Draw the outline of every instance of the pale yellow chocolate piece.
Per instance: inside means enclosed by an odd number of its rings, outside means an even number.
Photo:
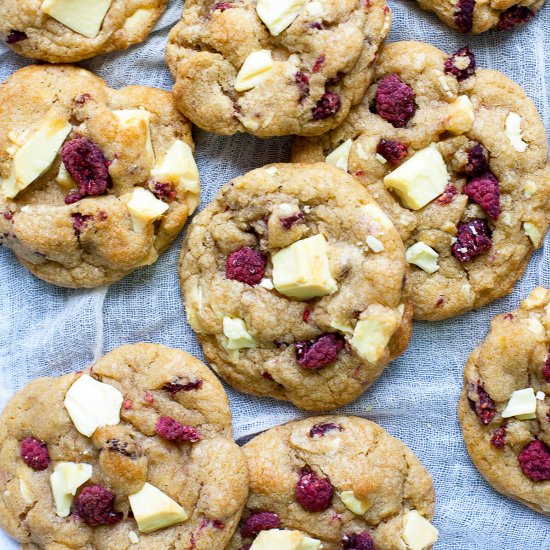
[[[59,517],[69,517],[71,506],[78,488],[91,478],[93,469],[91,465],[83,463],[65,462],[60,462],[55,467],[53,472],[50,476],[50,480],[52,492],[56,508],[56,512]]]
[[[106,15],[111,5],[112,0],[44,0],[41,7],[43,11],[72,30],[80,34],[89,38],[94,38],[98,35]]]

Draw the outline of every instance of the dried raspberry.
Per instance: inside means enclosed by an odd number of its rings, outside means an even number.
[[[517,5],[512,7],[500,14],[499,21],[496,28],[500,31],[509,30],[518,25],[526,23],[530,21],[534,17],[535,13],[527,7]]]
[[[318,30],[322,30],[323,28],[322,24],[319,22],[314,22],[309,24],[309,28],[312,28]]]
[[[328,478],[319,478],[307,467],[301,470],[299,479],[296,485],[295,492],[297,502],[306,510],[312,512],[318,512],[326,510],[331,504],[333,493],[333,487]]]
[[[305,216],[302,212],[300,212],[289,216],[281,218],[280,217],[280,222],[283,229],[287,230],[289,229],[296,223],[303,221]]]
[[[240,530],[241,536],[244,538],[251,538],[256,536],[260,531],[273,529],[277,529],[282,525],[279,516],[275,513],[267,511],[261,512],[253,512],[245,521]]]
[[[473,17],[474,11],[476,4],[476,0],[458,0],[456,12],[455,10],[454,15],[455,22],[457,26],[462,32],[467,33],[471,32],[473,27]]]
[[[442,195],[439,196],[437,200],[438,204],[442,205],[446,205],[450,204],[458,193],[457,188],[453,185],[449,183],[446,187]]]
[[[273,380],[273,379],[272,375],[268,372],[267,371],[263,371],[261,374],[262,377],[267,380]]]
[[[101,150],[89,138],[79,137],[65,143],[61,150],[61,156],[64,164],[71,177],[76,181],[79,186],[79,191],[82,196],[95,196],[103,194],[112,182],[107,167],[107,162]]]
[[[379,82],[375,95],[375,106],[377,114],[397,128],[401,127],[405,127],[414,114],[415,110],[415,96],[414,92],[410,86],[402,82],[397,75],[393,74],[386,77]]]
[[[309,81],[310,83],[309,75],[299,70],[295,75],[295,81],[298,86],[300,90],[300,100],[302,100],[309,95],[310,90]]]
[[[337,93],[331,92],[326,92],[317,103],[315,107],[312,110],[313,119],[318,120],[322,120],[330,117],[336,114],[339,110],[341,106],[341,101],[340,97]]]
[[[38,471],[44,470],[48,467],[50,460],[46,444],[33,437],[28,437],[21,441],[19,454],[25,463],[31,468]]]
[[[368,532],[365,531],[360,533],[354,533],[343,536],[342,541],[343,550],[375,550],[374,542],[373,542],[372,538]]]
[[[156,427],[156,433],[163,438],[173,442],[179,442],[188,441],[193,443],[201,440],[202,436],[196,428],[189,426],[182,425],[171,417],[162,416],[157,420]]]
[[[463,187],[463,193],[465,194],[475,202],[481,206],[488,216],[495,220],[498,219],[501,212],[499,182],[497,178],[490,172],[487,172],[472,179]]]
[[[24,40],[28,39],[28,37],[26,33],[21,31],[15,30],[11,30],[7,37],[6,38],[5,43],[11,45],[17,43]]]
[[[165,384],[162,389],[172,394],[176,394],[181,391],[190,391],[202,389],[201,388],[203,384],[203,380],[197,379],[190,380],[182,377],[178,377],[172,381]]]
[[[88,222],[93,219],[93,215],[84,215],[79,213],[75,213],[71,215],[73,219],[73,226],[76,236],[80,236],[82,230],[86,227]]]
[[[435,305],[436,308],[442,307],[445,302],[445,298],[442,296],[440,296],[436,302]]]
[[[336,358],[338,354],[344,347],[344,339],[338,334],[334,333],[330,333],[309,341],[295,343],[296,356],[298,362],[302,367],[310,369],[316,369],[321,368],[333,362]]]
[[[79,190],[73,190],[64,198],[64,202],[68,205],[73,204],[81,200],[84,197],[77,191]]]
[[[492,241],[491,239],[492,233],[488,225],[487,221],[481,218],[475,218],[465,223],[459,223],[456,241],[451,245],[452,254],[460,261],[465,262],[489,250],[492,246]]]
[[[309,434],[312,438],[316,436],[324,436],[325,433],[329,431],[336,431],[334,430],[342,431],[343,428],[340,425],[332,423],[320,423],[322,424],[317,424],[313,426],[310,430]]]
[[[216,11],[220,11],[223,12],[228,9],[234,8],[235,6],[230,2],[222,2],[214,4],[210,11],[212,13]]]
[[[14,214],[12,211],[8,210],[3,212],[3,217],[7,220],[13,223],[13,220]]]
[[[549,353],[545,362],[542,369],[542,373],[546,381],[546,382],[550,383],[550,353]]]
[[[408,154],[408,147],[401,143],[396,141],[392,141],[381,139],[377,146],[377,153],[383,157],[389,162],[394,165],[399,165],[402,161],[404,157]]]
[[[236,280],[252,286],[258,284],[264,276],[266,265],[266,259],[263,254],[247,246],[230,254],[226,263],[226,277],[232,280]]]
[[[496,410],[495,403],[484,389],[483,384],[478,380],[475,384],[469,383],[467,389],[467,395],[471,409],[474,411],[483,425],[489,424],[496,414]]]
[[[535,481],[550,480],[550,450],[544,442],[536,440],[528,444],[521,452],[518,457],[519,462],[523,473]]]
[[[155,196],[159,199],[165,202],[170,202],[176,198],[176,193],[173,187],[170,183],[155,182],[149,185],[150,189]]]
[[[475,54],[469,49],[469,46],[465,46],[446,59],[444,65],[444,72],[449,75],[454,75],[459,82],[467,79],[475,74],[476,64]]]
[[[494,446],[500,449],[504,447],[506,442],[506,426],[501,426],[494,432],[491,438],[490,443]]]
[[[307,307],[304,309],[303,316],[303,321],[308,324],[312,311],[309,307]]]
[[[326,58],[324,55],[323,55],[316,59],[316,60],[313,66],[312,71],[314,73],[318,73],[321,69],[325,62]]]
[[[485,150],[481,144],[478,143],[467,150],[468,160],[466,165],[464,166],[463,171],[466,175],[471,177],[485,173],[489,170],[487,154]]]
[[[125,399],[123,403],[123,409],[126,410],[131,410],[133,405],[132,401],[129,399]]]
[[[113,525],[121,521],[123,517],[123,513],[113,511],[113,507],[115,496],[112,492],[100,485],[86,486],[75,500],[75,514],[90,526]]]
[[[147,390],[144,393],[144,399],[145,403],[149,405],[153,404],[155,400],[154,397],[154,396],[151,391]]]
[[[83,93],[85,94],[78,95],[74,100],[77,104],[82,105],[84,104],[91,99],[91,95],[88,93]]]

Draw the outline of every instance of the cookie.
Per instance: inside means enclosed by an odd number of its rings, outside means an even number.
[[[493,319],[489,333],[484,341],[469,357],[464,371],[464,386],[459,405],[459,417],[466,446],[475,466],[496,490],[543,514],[550,515],[550,397],[550,291],[539,286],[521,304],[519,308],[511,313],[499,315]]]
[[[410,336],[412,316],[406,281],[407,270],[402,243],[394,227],[363,188],[349,175],[324,163],[312,165],[274,164],[251,172],[228,183],[209,206],[196,216],[187,231],[180,259],[180,277],[188,321],[197,334],[206,357],[218,374],[234,387],[244,392],[290,401],[302,409],[327,410],[351,402],[373,383],[388,363],[404,351]]]
[[[34,380],[13,397],[3,412],[0,421],[0,525],[27,549],[84,548],[91,550],[186,548],[202,549],[225,548],[237,525],[248,493],[248,480],[245,460],[240,449],[231,439],[231,416],[227,397],[219,381],[201,362],[185,352],[153,344],[124,345],[109,353],[84,372]]]
[[[132,86],[119,90],[109,89],[102,80],[82,69],[69,66],[32,66],[15,72],[0,88],[0,243],[12,249],[20,262],[39,278],[63,287],[94,287],[117,281],[138,267],[154,263],[176,237],[198,204],[199,176],[192,154],[194,148],[190,123],[176,110],[170,93],[152,88]]]
[[[250,441],[243,448],[249,468],[250,492],[241,523],[226,550],[238,550],[250,546],[250,550],[287,550],[294,548],[333,550],[428,550],[437,538],[437,531],[429,522],[433,519],[435,495],[431,476],[413,452],[401,441],[391,436],[375,423],[358,417],[324,416],[294,422],[268,430]],[[299,536],[310,538],[309,545],[269,544],[275,538],[285,539]]]
[[[530,21],[544,4],[544,0],[530,0],[518,2],[517,0],[500,0],[488,2],[476,2],[476,0],[417,0],[421,8],[435,13],[443,23],[452,28],[465,33],[479,34],[490,29],[496,29],[500,31],[507,31]]]
[[[0,6],[0,36],[8,46],[21,55],[54,63],[67,63],[76,62],[96,55],[124,49],[145,40],[155,23],[167,6],[168,0],[3,0]]]
[[[170,32],[167,50],[167,61],[176,82],[173,90],[178,107],[195,125],[212,132],[225,135],[245,132],[262,137],[296,134],[301,135],[319,135],[340,124],[348,113],[351,106],[360,102],[372,78],[374,59],[391,26],[391,14],[385,0],[340,0],[290,1],[270,0],[237,0],[229,2],[216,2],[212,0],[187,0],[184,5],[182,19]]]
[[[376,67],[376,79],[362,104],[354,108],[345,122],[337,129],[316,139],[297,139],[292,160],[314,162],[322,160],[347,170],[363,183],[397,228],[404,242],[411,271],[415,319],[440,320],[477,308],[507,294],[522,274],[533,251],[541,246],[550,220],[550,170],[545,129],[535,107],[518,85],[499,72],[476,68],[474,53],[466,47],[449,56],[432,46],[417,42],[398,42],[384,46]]]

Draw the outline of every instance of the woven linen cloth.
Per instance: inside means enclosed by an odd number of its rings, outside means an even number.
[[[512,310],[537,285],[550,286],[550,236],[544,248],[535,253],[513,294],[486,307],[447,321],[434,323],[416,322],[408,351],[390,365],[376,384],[354,403],[338,411],[370,418],[413,449],[434,477],[437,500],[435,522],[440,534],[436,550],[550,550],[550,520],[495,492],[475,469],[465,450],[457,418],[457,403],[462,385],[463,367],[470,351],[483,340],[493,315]],[[59,375],[81,369],[121,344],[145,341],[177,347],[204,360],[195,335],[187,324],[178,285],[177,259],[181,244],[181,236],[154,265],[140,269],[116,284],[91,290],[60,289],[37,279],[21,266],[10,251],[0,246],[0,410],[12,394],[34,378]],[[550,126],[550,1],[530,24],[507,33],[490,32],[478,37],[465,37],[446,28],[434,15],[421,11],[412,0],[389,1],[395,18],[389,40],[424,40],[450,53],[468,43],[474,49],[479,66],[500,70],[520,84],[536,104],[548,130]],[[221,137],[195,129],[203,208],[225,182],[269,162],[289,160],[291,138],[261,140],[245,135]],[[104,78],[112,88],[136,83],[171,90],[172,79],[163,59],[167,33],[179,18],[182,2],[171,0],[169,7],[146,42],[122,52],[98,57],[80,64]],[[235,438],[242,440],[269,427],[302,417],[306,414],[287,403],[244,395],[226,386],[232,405]],[[30,62],[0,45],[0,80]],[[17,549],[17,545],[0,531],[0,550]]]

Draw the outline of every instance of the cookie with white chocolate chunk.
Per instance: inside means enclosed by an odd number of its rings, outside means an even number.
[[[157,550],[165,548],[192,548],[199,550],[225,548],[237,525],[248,493],[248,480],[245,460],[240,448],[231,440],[231,416],[227,397],[220,383],[206,366],[185,352],[153,344],[124,345],[107,354],[82,373],[35,380],[18,392],[7,405],[0,419],[0,525],[26,549],[79,548],[93,550]]]
[[[199,201],[199,175],[193,156],[191,125],[176,109],[170,92],[135,85],[118,90],[108,88],[101,79],[80,68],[65,66],[33,66],[17,71],[0,88],[0,243],[12,249],[20,262],[39,278],[63,287],[94,287],[117,281],[140,266],[152,264],[177,236]]]
[[[314,165],[274,164],[253,171],[228,183],[188,228],[180,259],[180,277],[188,321],[197,334],[207,360],[226,381],[241,391],[290,401],[302,409],[327,410],[351,402],[373,383],[388,363],[405,350],[410,336],[412,314],[408,295],[407,268],[403,245],[395,228],[363,187],[350,176],[324,163]]]
[[[239,528],[226,550],[345,550],[429,550],[437,540],[438,532],[432,524],[435,496],[431,477],[418,458],[404,443],[391,436],[376,424],[363,418],[339,416],[322,416],[294,422],[268,430],[242,446],[249,468],[250,492]]]
[[[354,108],[340,127],[319,138],[296,140],[292,160],[316,162],[322,160],[346,170],[362,182],[398,229],[407,249],[407,259],[411,266],[415,318],[426,320],[444,319],[479,307],[508,293],[522,274],[533,251],[541,246],[550,220],[550,170],[545,129],[534,105],[521,88],[499,72],[477,68],[473,52],[466,47],[449,56],[435,47],[417,42],[396,42],[383,47],[375,69],[375,79],[362,104]]]

